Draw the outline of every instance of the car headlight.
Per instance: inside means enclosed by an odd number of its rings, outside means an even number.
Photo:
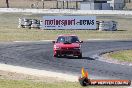
[[[58,50],[62,48],[58,46],[54,46],[54,48]]]

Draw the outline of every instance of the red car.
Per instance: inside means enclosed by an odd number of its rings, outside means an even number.
[[[82,58],[81,43],[83,43],[83,41],[79,41],[78,37],[75,35],[59,35],[57,39],[57,41],[53,41],[54,45],[53,49],[54,53],[53,51],[53,56],[56,57],[62,56],[65,55],[63,56],[69,55],[78,56],[78,58]]]

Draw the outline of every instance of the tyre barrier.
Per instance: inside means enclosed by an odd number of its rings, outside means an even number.
[[[39,30],[40,26],[40,21],[35,19],[32,19],[31,22],[31,28],[38,28]]]
[[[43,29],[43,25],[42,27],[43,24],[43,21],[41,20],[40,19],[40,24],[39,28],[42,29]]]
[[[115,21],[100,21],[99,24],[99,31],[117,31],[117,22]]]
[[[18,22],[18,28],[30,28],[28,29],[35,28],[40,29],[41,25],[40,24],[40,20],[34,19],[29,19],[23,18],[19,18],[19,22],[18,20],[19,24]],[[42,23],[41,22],[41,24],[42,24]]]

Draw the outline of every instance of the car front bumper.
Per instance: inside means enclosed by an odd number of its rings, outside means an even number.
[[[54,50],[54,53],[60,55],[72,55],[76,56],[81,55],[81,51],[79,50]]]

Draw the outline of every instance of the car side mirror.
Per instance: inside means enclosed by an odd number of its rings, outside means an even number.
[[[55,41],[52,41],[52,43],[55,43]]]
[[[80,43],[83,43],[83,41],[80,41]]]

